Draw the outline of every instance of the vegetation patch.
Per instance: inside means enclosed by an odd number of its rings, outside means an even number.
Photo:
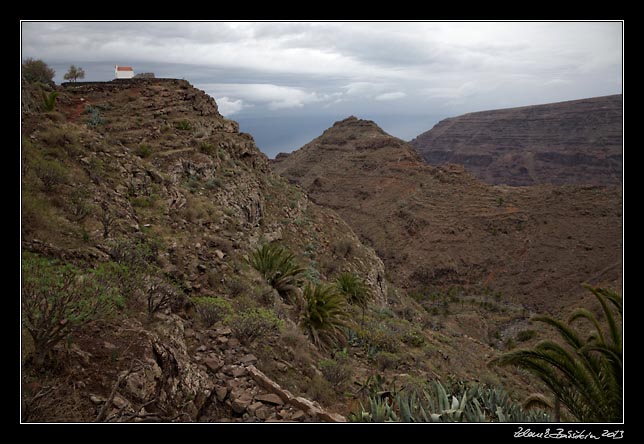
[[[104,269],[83,271],[73,266],[44,258],[24,251],[22,261],[22,303],[23,325],[31,335],[34,346],[34,365],[39,368],[43,366],[54,346],[82,325],[110,314],[123,302],[111,279],[105,279]]]
[[[230,302],[220,297],[194,297],[192,300],[198,313],[206,326],[209,327],[219,321],[223,320],[231,315],[233,311]]]
[[[495,422],[550,422],[550,416],[542,410],[526,410],[517,402],[511,399],[503,389],[477,385],[468,385],[461,381],[444,385],[438,380],[429,381],[419,386],[412,386],[397,390],[395,385],[383,384],[381,379],[369,388],[371,393],[358,410],[350,414],[349,420],[355,422],[468,422],[472,423]],[[383,391],[392,394],[386,397],[380,396]]]
[[[263,308],[253,308],[244,311],[232,317],[229,322],[234,333],[242,343],[249,344],[259,337],[269,337],[279,333],[284,324],[282,320],[277,317],[274,312]]]

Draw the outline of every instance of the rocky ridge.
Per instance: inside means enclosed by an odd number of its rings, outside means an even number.
[[[314,202],[335,209],[352,227],[365,243],[374,247],[385,263],[390,279],[402,287],[425,296],[437,292],[469,287],[479,295],[484,291],[501,294],[503,299],[532,311],[558,313],[583,299],[582,283],[621,285],[621,192],[615,187],[534,186],[530,187],[491,186],[478,181],[460,165],[431,166],[424,163],[410,145],[385,133],[373,122],[351,117],[335,124],[313,141],[287,156],[281,156],[272,163],[273,170],[305,188]]]
[[[249,253],[264,243],[277,242],[292,251],[313,279],[331,279],[333,273],[346,270],[360,275],[374,294],[373,306],[385,304],[386,281],[382,262],[337,215],[316,205],[301,190],[270,172],[267,158],[257,149],[251,136],[240,132],[237,123],[221,116],[213,99],[184,80],[143,79],[129,82],[70,84],[59,87],[56,111],[43,111],[38,88],[23,84],[22,167],[22,251],[92,270],[104,264],[126,263],[143,254],[147,265],[117,316],[90,322],[53,350],[52,365],[44,375],[30,368],[31,338],[23,331],[23,417],[24,421],[163,421],[333,421],[342,419],[308,399],[307,382],[320,373],[315,366],[322,357],[299,329],[297,314],[246,262]],[[244,344],[220,323],[209,329],[196,312],[191,298],[217,296],[237,314],[262,308],[282,320],[290,346],[278,336],[262,337]],[[167,290],[175,297],[152,314],[146,309],[145,294],[152,299]],[[339,241],[352,252],[341,256],[333,248]],[[321,268],[320,263],[332,264],[332,269]]]
[[[410,143],[430,165],[459,164],[476,177],[487,183],[520,186],[539,184],[617,185],[622,183],[623,160],[622,145],[623,112],[622,95],[609,96],[540,105],[469,113],[440,121],[430,130],[416,137]]]

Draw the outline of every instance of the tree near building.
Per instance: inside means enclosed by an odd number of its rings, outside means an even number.
[[[51,68],[42,60],[35,60],[32,58],[27,58],[22,63],[22,78],[29,83],[36,83],[38,82],[50,85],[54,85],[53,79],[55,75],[55,71]]]
[[[71,65],[68,71],[64,76],[64,79],[67,80],[74,82],[78,79],[82,79],[86,76],[84,70],[80,67],[76,67],[75,65]]]

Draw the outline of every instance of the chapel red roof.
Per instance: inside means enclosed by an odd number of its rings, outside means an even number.
[[[133,71],[133,68],[128,66],[117,66],[117,70],[120,71]]]

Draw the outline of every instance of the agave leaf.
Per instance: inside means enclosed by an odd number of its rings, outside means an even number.
[[[459,407],[459,403],[458,399],[454,396],[452,396],[451,410],[453,411],[457,411]]]
[[[439,408],[438,410],[443,411],[448,409],[449,407],[449,400],[446,393],[445,389],[439,381],[436,381],[436,388],[438,400]]]
[[[463,396],[459,405],[459,409],[462,411],[465,409],[467,400],[467,392],[466,390],[463,394]]]
[[[499,422],[507,422],[506,419],[506,418],[501,407],[502,406],[498,406],[495,413],[499,420]]]

